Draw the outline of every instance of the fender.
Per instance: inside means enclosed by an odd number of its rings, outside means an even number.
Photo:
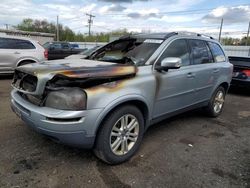
[[[124,95],[117,98],[107,105],[100,114],[97,119],[95,123],[96,125],[95,136],[97,132],[101,124],[101,123],[107,115],[109,113],[115,108],[121,104],[127,102],[135,100],[142,102],[147,106],[148,110],[150,109],[149,106],[146,101],[144,97],[140,95],[136,94],[127,94],[129,95]],[[146,119],[146,123],[145,128],[149,126],[147,125],[149,121],[150,120]],[[149,111],[147,116],[149,117],[150,112]]]

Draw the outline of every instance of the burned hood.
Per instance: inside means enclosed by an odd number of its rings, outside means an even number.
[[[103,80],[101,81],[116,79],[122,79],[127,77],[131,77],[135,76],[138,68],[134,65],[121,64],[81,59],[74,60],[68,59],[64,59],[60,60],[49,61],[38,63],[30,64],[16,68],[12,85],[14,88],[24,93],[36,95],[42,95],[47,83],[62,77],[67,80],[71,80],[71,83],[84,83],[86,86],[86,80]]]
[[[30,64],[20,67],[19,67],[15,70],[19,71],[39,77],[47,76],[52,77],[56,75],[66,76],[67,77],[74,78],[78,78],[101,77],[113,77],[118,76],[135,75],[136,73],[136,66],[134,65],[119,64],[115,63],[97,61],[82,59],[62,59],[64,60],[45,61],[45,62]]]

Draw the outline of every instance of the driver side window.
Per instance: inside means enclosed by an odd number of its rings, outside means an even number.
[[[187,43],[188,42],[184,39],[178,39],[174,41],[165,49],[165,50],[159,59],[157,63],[159,65],[163,59],[170,57],[174,57],[179,58],[182,60],[182,65],[180,66],[186,66],[190,65],[190,55]]]

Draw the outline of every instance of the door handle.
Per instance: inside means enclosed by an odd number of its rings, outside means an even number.
[[[214,70],[213,68],[213,73],[218,73],[219,71],[218,67],[217,69],[216,67]]]
[[[189,78],[194,78],[195,76],[196,75],[192,73],[188,73],[187,76]]]
[[[20,54],[20,52],[16,52],[18,51],[14,52],[14,54]]]

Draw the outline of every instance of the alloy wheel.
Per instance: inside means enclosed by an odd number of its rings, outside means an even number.
[[[222,109],[224,102],[224,94],[223,92],[219,90],[216,95],[214,101],[214,106],[213,104],[214,111],[215,113],[219,113]]]
[[[136,117],[130,114],[125,114],[127,115],[124,115],[116,122],[112,128],[110,136],[110,147],[112,151],[115,155],[124,155],[130,151],[132,149],[136,142],[139,134],[139,123]]]

